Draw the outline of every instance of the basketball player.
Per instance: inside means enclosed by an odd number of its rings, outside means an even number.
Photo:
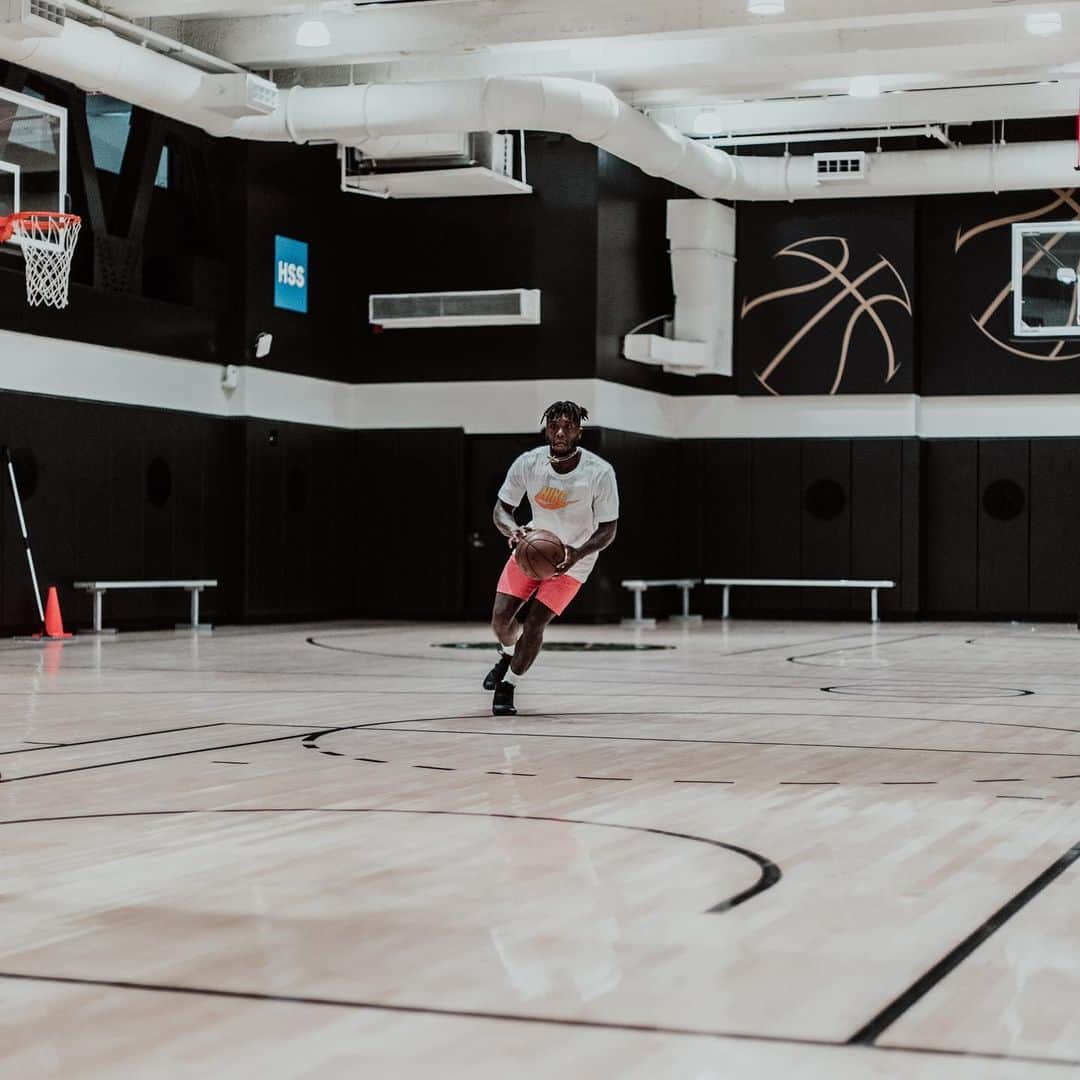
[[[500,658],[484,680],[484,689],[494,690],[493,715],[516,715],[513,693],[538,656],[547,624],[563,613],[591,572],[599,555],[616,537],[619,502],[615,471],[609,463],[579,445],[588,411],[572,401],[557,401],[542,416],[548,445],[525,452],[514,461],[500,490],[493,515],[494,524],[508,539],[511,552],[498,582],[491,624],[500,646]],[[541,582],[526,575],[517,564],[512,550],[531,529],[546,529],[556,534],[564,543],[566,555],[555,576]],[[513,513],[527,494],[534,518],[527,526],[517,527]],[[535,598],[522,626],[515,618],[523,603]]]

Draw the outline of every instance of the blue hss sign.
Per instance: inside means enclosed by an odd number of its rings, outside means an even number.
[[[280,235],[275,237],[275,274],[274,307],[304,313],[308,311],[308,244]]]

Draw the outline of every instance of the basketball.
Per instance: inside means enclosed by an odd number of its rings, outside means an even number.
[[[518,565],[525,574],[537,580],[545,580],[553,577],[566,555],[564,544],[554,533],[539,528],[528,533],[515,549],[515,557]]]

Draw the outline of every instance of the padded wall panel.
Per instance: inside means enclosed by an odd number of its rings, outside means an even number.
[[[752,513],[753,501],[752,442],[748,440],[719,440],[701,441],[701,465],[702,469],[700,535],[701,559],[699,569],[689,576],[714,577],[751,576]],[[718,617],[722,609],[722,589],[712,587],[700,590],[693,609],[710,617]],[[751,599],[751,592],[744,592],[737,598],[740,602]]]
[[[72,580],[222,576],[228,530],[217,520],[231,468],[224,449],[225,423],[215,418],[27,395],[0,394],[0,420],[18,460],[34,459],[35,490],[29,491],[24,505],[41,583],[59,585],[65,621],[77,627],[90,624],[91,604],[87,595],[70,590]],[[37,617],[15,518],[12,498],[5,474],[2,489],[3,542],[2,559],[2,624],[10,630],[34,627]],[[187,616],[186,594],[175,591],[114,592],[106,599],[106,620],[118,626],[168,625]],[[156,459],[167,472],[168,484],[158,490],[158,506],[148,498],[147,468]],[[204,607],[209,618],[224,610],[221,595],[207,592]]]
[[[926,584],[926,614],[972,614],[977,608],[978,533],[978,443],[973,440],[931,440],[926,445],[925,501],[926,519],[925,566]]]
[[[978,522],[978,610],[980,614],[999,615],[1021,615],[1028,611],[1029,516],[1030,512],[1029,479],[1029,441],[1025,439],[992,439],[979,441]]]
[[[882,614],[900,610],[904,570],[902,554],[903,519],[903,444],[901,440],[883,439],[853,440],[851,444],[852,518],[851,577],[869,579],[890,579],[897,582],[897,588],[879,592],[879,602]],[[854,600],[860,612],[865,611],[866,595],[861,592]]]
[[[1080,606],[1080,459],[1080,439],[1037,439],[1030,442],[1030,583],[1029,608],[1033,614],[1075,617]]]
[[[802,443],[798,440],[755,440],[752,444],[751,478],[752,485],[750,577],[796,578],[801,576],[802,479],[801,458]],[[802,606],[798,594],[791,589],[754,588],[734,593],[733,610],[794,610]]]
[[[631,613],[629,595],[619,584],[630,577],[667,578],[684,575],[679,529],[683,499],[676,444],[668,440],[619,431],[602,430],[596,451],[614,466],[620,489],[620,512],[618,533],[614,544],[602,554],[593,573],[575,601],[574,617],[610,618]],[[654,614],[663,615],[679,610],[677,593],[667,588],[649,596],[647,602]]]
[[[355,474],[355,437],[349,432],[257,420],[246,422],[246,594],[243,615],[245,619],[342,616],[355,613],[355,582],[365,566],[356,545],[356,525],[366,517],[379,524],[370,529],[371,536],[380,533],[385,523],[399,520],[400,508],[390,500],[388,517],[382,509],[378,492],[365,491]],[[395,571],[395,559],[389,558],[388,572]]]
[[[851,578],[852,528],[851,445],[849,440],[802,440],[801,517],[801,576],[807,578]],[[805,589],[802,600],[804,609],[842,614],[850,613],[855,599],[848,589]]]
[[[922,610],[925,573],[923,531],[925,527],[924,496],[925,451],[923,443],[916,439],[907,439],[902,442],[901,543],[902,568],[899,595],[900,609],[907,614],[914,614]]]
[[[337,495],[349,505],[356,534],[351,561],[356,566],[357,609],[361,615],[399,618],[460,617],[463,607],[465,544],[465,436],[459,428],[355,432],[358,453],[353,481]]]

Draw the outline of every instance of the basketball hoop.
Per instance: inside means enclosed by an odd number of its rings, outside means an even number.
[[[16,213],[0,219],[0,242],[17,241],[21,245],[26,267],[26,289],[28,302],[32,307],[42,304],[59,308],[67,307],[71,262],[81,226],[81,218],[74,214],[38,211]]]

